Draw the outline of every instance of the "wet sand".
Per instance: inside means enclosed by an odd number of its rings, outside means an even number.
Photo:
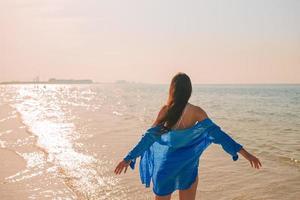
[[[26,188],[26,184],[19,183],[19,184],[12,183],[6,180],[6,178],[11,176],[25,169],[26,167],[26,163],[24,159],[13,151],[11,151],[7,149],[0,148],[0,183],[1,199],[25,199],[29,196],[28,192]]]
[[[10,114],[11,117],[1,121],[0,132],[0,140],[1,144],[0,153],[0,191],[1,200],[7,200],[14,199],[23,200],[31,198],[42,199],[50,199],[62,197],[63,198],[76,198],[76,196],[66,185],[64,181],[55,171],[55,166],[47,161],[47,153],[36,144],[36,138],[27,128],[22,122],[19,114],[15,112],[11,106],[7,105],[0,106],[1,112],[0,116],[4,119],[1,115]],[[42,163],[41,160],[45,160],[45,164]]]

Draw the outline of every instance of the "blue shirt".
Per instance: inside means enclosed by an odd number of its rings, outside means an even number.
[[[153,184],[153,191],[157,196],[162,196],[170,194],[178,189],[183,190],[189,188],[195,180],[198,174],[199,159],[202,153],[211,143],[220,144],[225,151],[232,156],[233,161],[238,160],[238,153],[242,147],[242,146],[234,140],[209,118],[206,118],[205,120],[198,122],[190,128],[179,130],[174,130],[168,131],[161,125],[157,125],[146,130],[138,144],[130,151],[124,159],[126,161],[131,161],[130,165],[131,169],[134,169],[137,157],[140,157],[140,162],[139,169],[141,181],[146,187],[150,187],[151,179]]]

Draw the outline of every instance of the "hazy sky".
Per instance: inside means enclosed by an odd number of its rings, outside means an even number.
[[[191,78],[193,83],[300,83],[300,0],[209,0],[205,1],[197,0],[106,0],[0,0],[0,81],[17,80],[31,80],[38,75],[44,80],[52,77],[61,78],[88,78],[102,82],[113,81],[123,79],[131,81],[157,83],[169,83],[173,75],[178,71],[186,72]]]

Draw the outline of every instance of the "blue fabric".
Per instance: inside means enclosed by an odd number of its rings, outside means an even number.
[[[150,187],[151,178],[153,185],[153,192],[157,195],[162,196],[170,194],[179,188],[181,190],[189,188],[196,178],[198,174],[199,159],[203,151],[212,143],[221,145],[225,152],[232,156],[233,161],[238,160],[238,153],[242,147],[242,145],[236,142],[208,117],[204,121],[198,122],[193,126],[189,128],[181,130],[174,130],[168,131],[161,125],[154,126],[146,130],[138,144],[130,151],[124,159],[126,161],[131,161],[130,165],[131,169],[135,169],[136,158],[140,157],[140,162],[139,169],[141,181],[146,187]]]

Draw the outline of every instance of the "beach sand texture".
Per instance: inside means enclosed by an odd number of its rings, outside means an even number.
[[[126,174],[116,176],[113,172],[116,165],[139,140],[144,131],[151,125],[159,109],[167,98],[168,85],[160,85],[121,83],[105,83],[101,84],[81,85],[4,85],[0,86],[0,200],[19,199],[153,199],[152,188],[145,188],[140,182],[137,165],[133,172],[130,168]],[[300,120],[300,85],[195,85],[190,103],[201,106],[224,130],[251,152],[259,157],[263,166],[260,170],[256,170],[242,157],[236,162],[217,145],[211,145],[200,158],[197,199],[243,200],[248,199],[297,200],[300,195]],[[174,199],[178,199],[178,192],[174,192]]]

